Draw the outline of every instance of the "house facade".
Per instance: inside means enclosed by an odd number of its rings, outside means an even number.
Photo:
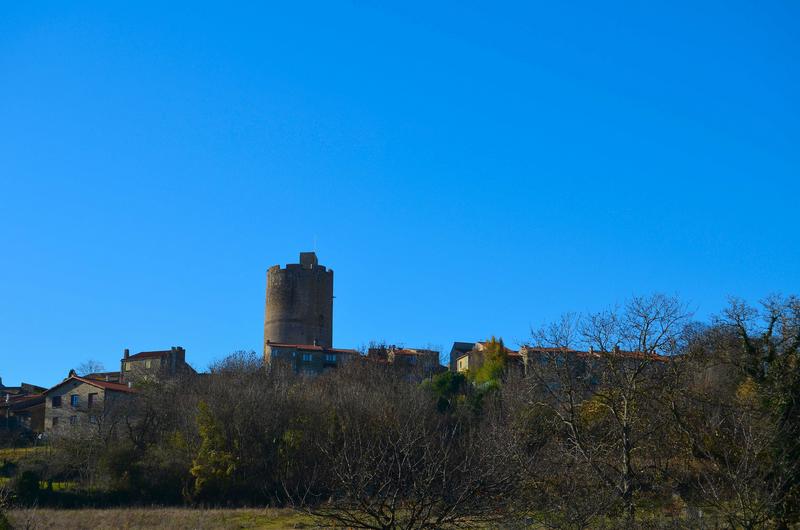
[[[359,352],[351,349],[330,348],[317,345],[310,345],[275,343],[270,341],[265,344],[264,360],[266,365],[281,364],[290,366],[295,372],[310,375],[318,375],[330,369],[334,369],[359,357]]]
[[[11,396],[7,393],[0,403],[0,429],[4,429],[10,431],[27,431],[37,433],[44,431],[44,405],[45,397],[41,394],[37,394],[18,396]]]
[[[660,364],[666,362],[668,358],[657,354],[623,350],[616,348],[608,352],[601,352],[590,348],[584,351],[566,348],[558,348],[531,346],[524,345],[517,351],[505,348],[508,368],[514,370],[520,374],[528,374],[535,365],[550,362],[561,364],[568,361],[574,370],[583,373],[602,361],[607,362],[615,362],[623,364],[633,364],[644,361]],[[486,342],[476,342],[469,351],[464,352],[453,349],[456,353],[453,357],[456,372],[475,371],[483,365]]]
[[[37,433],[42,432],[44,423],[44,396],[45,388],[23,382],[18,386],[9,387],[3,385],[0,378],[0,429],[11,431],[28,431]]]
[[[150,351],[141,352],[131,355],[128,349],[124,350],[118,381],[122,383],[141,381],[150,381],[174,378],[182,374],[196,374],[195,370],[186,362],[186,350],[178,345],[168,350]],[[96,374],[100,377],[91,377],[102,380],[103,375],[114,375],[110,374]],[[114,382],[111,376],[108,382]]]
[[[394,345],[381,345],[368,348],[367,359],[373,361],[385,363],[417,379],[426,378],[446,370],[440,363],[440,352],[430,349],[398,347]]]
[[[456,342],[451,350],[451,371],[462,373],[479,369],[484,364],[485,351],[489,342],[487,341],[481,341],[473,343]],[[504,350],[507,357],[509,367],[519,370],[524,370],[524,358],[520,351],[517,351],[504,347]]]
[[[134,391],[131,385],[102,381],[77,376],[73,370],[66,379],[44,393],[45,402],[44,411],[44,432],[49,433],[63,432],[67,429],[101,424],[104,420],[126,403]]]

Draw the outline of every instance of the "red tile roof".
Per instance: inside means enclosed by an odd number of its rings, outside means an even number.
[[[102,389],[107,390],[130,393],[134,392],[134,389],[125,384],[115,383],[81,377],[74,375],[72,375],[60,383],[47,390],[45,394],[55,389],[72,380],[76,380]]]
[[[606,352],[595,350],[585,351],[566,348],[530,347],[523,347],[526,351],[534,353],[564,353],[573,354],[582,357],[599,358],[605,355],[606,356],[626,358],[632,358],[647,359],[665,362],[670,358],[653,353],[649,353],[637,351],[614,350]]]
[[[104,380],[107,378],[114,379],[119,379],[122,374],[118,371],[115,372],[101,372],[88,374],[82,377],[89,379]]]
[[[288,349],[294,349],[302,351],[310,351],[327,352],[338,353],[359,354],[358,350],[348,349],[328,348],[316,345],[293,344],[269,342],[266,346]]]
[[[140,352],[132,355],[122,360],[133,360],[155,358],[161,358],[166,356],[170,354],[172,350],[164,350],[162,351],[150,351]]]
[[[9,407],[16,408],[25,408],[29,406],[35,405],[37,401],[43,401],[43,394],[32,394],[34,395],[16,396],[11,396],[7,402],[4,398],[0,398],[0,408],[5,408]]]
[[[394,355],[419,356],[422,355],[439,355],[439,352],[431,350],[419,350],[404,349],[400,350],[396,350],[388,352]]]

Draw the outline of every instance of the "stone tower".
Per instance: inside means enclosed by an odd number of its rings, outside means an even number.
[[[267,342],[310,345],[332,347],[333,319],[333,271],[319,265],[315,252],[301,252],[299,264],[288,264],[284,269],[277,265],[270,267],[267,273],[266,306],[265,310],[264,341],[265,352]]]

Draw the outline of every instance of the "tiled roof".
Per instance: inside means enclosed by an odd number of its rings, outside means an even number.
[[[19,413],[35,407],[43,405],[45,397],[43,394],[37,394],[35,395],[21,396],[14,398],[12,398],[7,402],[0,400],[0,409],[7,409]]]
[[[104,380],[107,378],[112,379],[119,379],[122,374],[118,371],[116,372],[101,372],[88,374],[82,377],[89,379]]]
[[[394,355],[418,356],[423,355],[438,355],[440,353],[432,350],[419,350],[403,349],[399,350],[389,351]]]
[[[73,375],[49,389],[45,393],[51,392],[53,390],[72,380],[76,380],[102,389],[114,391],[131,393],[135,390],[125,384],[115,383],[81,377]]]
[[[149,351],[141,352],[131,355],[124,360],[134,360],[156,358],[161,358],[166,356],[170,354],[172,350],[164,350],[162,351]]]
[[[269,342],[266,346],[287,349],[295,349],[301,351],[309,351],[326,352],[339,353],[358,354],[358,350],[348,349],[328,348],[316,345],[293,344]]]
[[[11,396],[7,402],[5,399],[0,399],[0,408],[9,408],[19,410],[24,409],[30,406],[33,406],[39,403],[43,402],[44,398],[43,394],[33,394],[35,395],[15,396]]]
[[[22,382],[20,386],[8,387],[4,386],[0,387],[0,396],[7,394],[12,396],[23,395],[36,394],[44,392],[46,388],[31,384]]]
[[[523,347],[527,352],[544,354],[545,353],[566,353],[588,358],[599,358],[605,355],[613,357],[647,359],[665,362],[670,358],[653,353],[649,353],[637,351],[615,350],[604,352],[596,350],[591,350],[587,351],[564,348],[529,347]]]

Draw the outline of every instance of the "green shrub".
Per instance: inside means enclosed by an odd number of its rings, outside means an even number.
[[[31,505],[36,503],[39,498],[40,486],[39,486],[41,478],[35,471],[30,470],[26,470],[16,477],[13,489],[18,502],[25,505]]]

